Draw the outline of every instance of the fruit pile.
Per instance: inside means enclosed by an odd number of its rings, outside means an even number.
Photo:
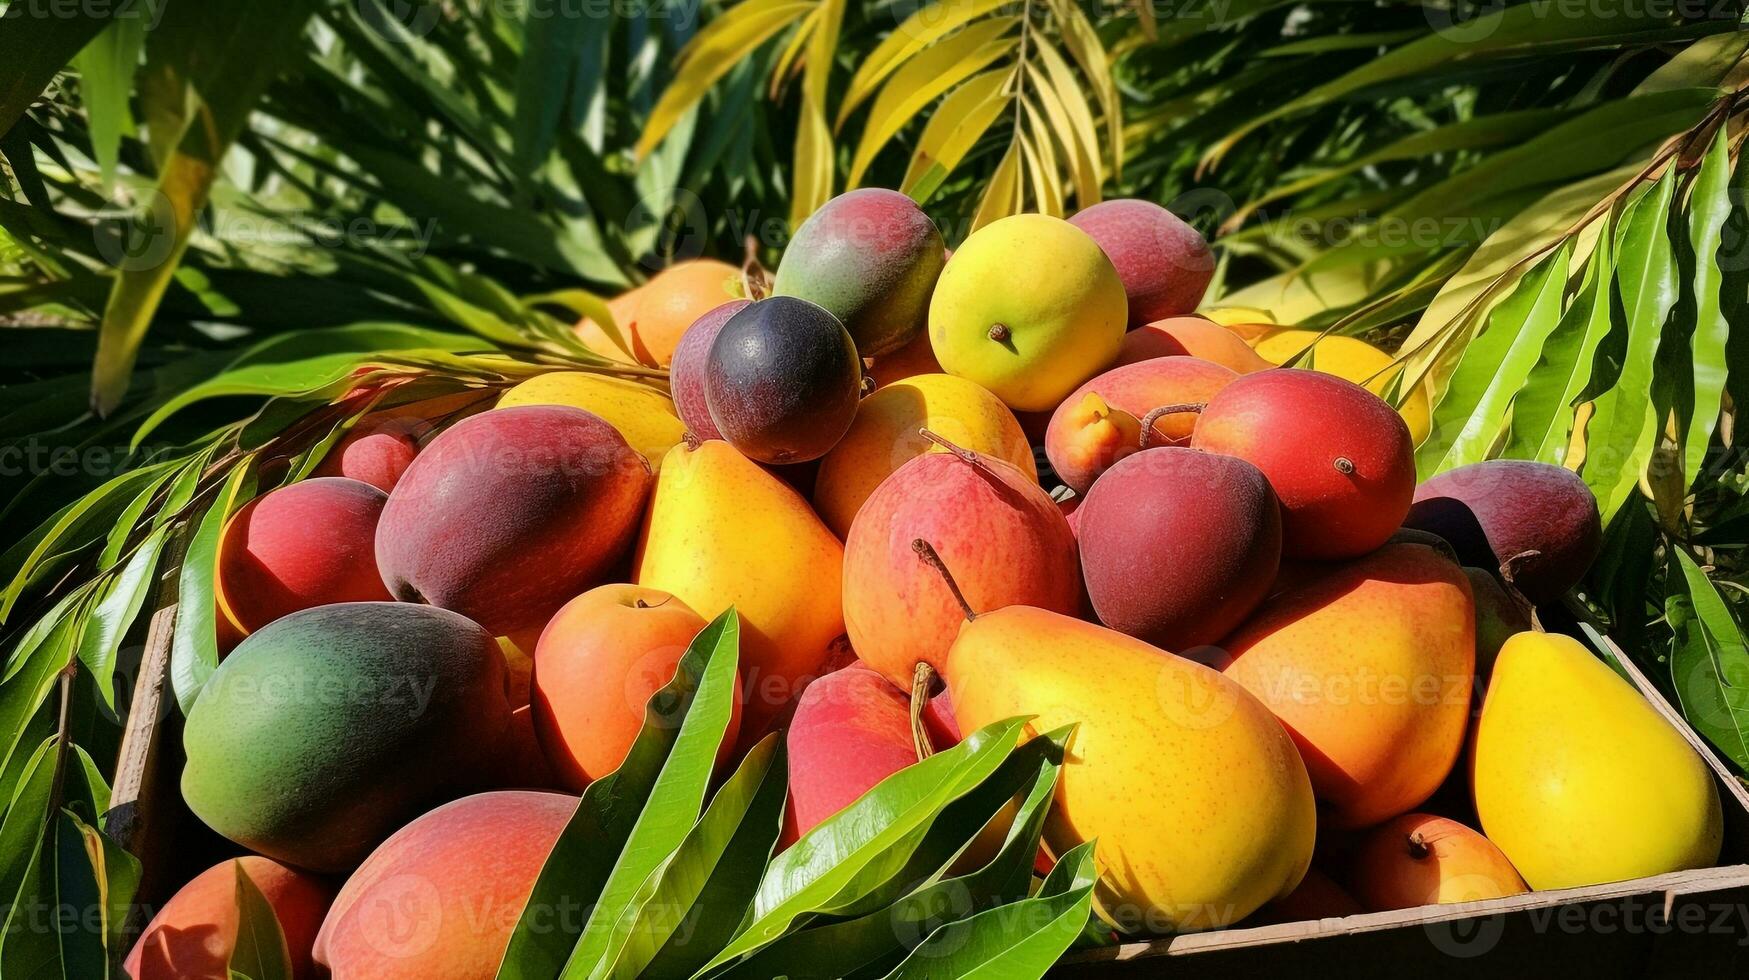
[[[495,404],[418,402],[364,417],[310,478],[274,489],[240,509],[224,528],[215,588],[225,657],[188,713],[181,793],[201,822],[254,854],[241,865],[279,917],[299,976],[492,977],[544,860],[583,788],[620,767],[645,721],[645,707],[708,621],[732,607],[740,616],[739,698],[719,766],[771,731],[783,731],[790,777],[782,849],[898,771],[986,726],[1024,715],[1038,733],[1073,726],[1040,863],[1096,839],[1099,915],[1127,933],[1155,934],[1458,901],[1649,875],[1717,861],[1723,812],[1709,769],[1676,729],[1576,641],[1532,629],[1532,603],[1554,603],[1581,578],[1601,545],[1596,507],[1583,482],[1557,466],[1493,460],[1416,483],[1412,449],[1429,425],[1424,391],[1395,409],[1381,398],[1393,362],[1360,341],[1194,315],[1213,268],[1204,241],[1165,209],[1136,200],[1102,203],[1070,219],[1016,215],[973,232],[950,257],[933,222],[901,194],[862,189],[833,200],[799,229],[770,285],[709,259],[678,265],[611,303],[614,323],[580,323],[584,343],[615,361],[669,370],[668,390],[598,372],[544,373],[505,391]],[[191,881],[156,917],[127,961],[135,978],[205,974],[239,928],[227,863]],[[1313,346],[1310,368],[1275,366]]]

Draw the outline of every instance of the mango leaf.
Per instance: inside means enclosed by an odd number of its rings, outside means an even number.
[[[136,12],[118,18],[79,53],[72,64],[79,70],[82,101],[88,118],[93,156],[98,163],[102,181],[106,188],[113,185],[122,137],[134,131],[129,100],[145,39],[147,26],[145,19]],[[135,4],[136,8],[150,4]]]
[[[314,0],[287,0],[273,4],[169,5],[164,26],[189,62],[176,66],[189,88],[181,96],[198,100],[197,124],[188,125],[160,170],[157,188],[139,219],[142,226],[130,229],[128,247],[104,312],[93,366],[92,405],[99,416],[110,414],[127,389],[138,349],[187,247],[197,214],[204,208],[223,159],[259,97],[280,67],[299,47],[296,40],[314,6]],[[202,43],[187,45],[189,35],[198,36]]]
[[[5,679],[0,684],[0,738],[4,738],[4,763],[9,767],[33,716],[41,710],[54,690],[58,676],[72,660],[82,628],[82,619],[91,590],[88,584],[70,592],[23,635],[12,651]]]
[[[93,597],[93,603],[76,650],[76,656],[87,668],[107,708],[115,709],[114,673],[116,656],[123,639],[136,619],[157,581],[155,572],[167,535],[167,528],[159,528],[140,543],[126,565],[117,572],[104,576]]]
[[[1022,206],[1021,162],[1022,158],[1018,139],[1011,139],[1007,149],[988,181],[973,218],[971,228],[974,232],[990,223],[1018,212]]]
[[[1532,370],[1548,335],[1560,322],[1570,246],[1565,244],[1525,275],[1508,298],[1487,315],[1486,328],[1463,347],[1461,359],[1448,380],[1444,396],[1435,408],[1431,434],[1417,450],[1418,470],[1423,478],[1487,458],[1513,398]]]
[[[56,764],[58,739],[52,735],[37,746],[24,765],[15,790],[7,799],[4,819],[0,823],[0,894],[9,898],[16,895],[25,878],[41,836]]]
[[[954,747],[897,772],[843,810],[827,819],[773,859],[762,879],[747,922],[730,943],[705,966],[705,972],[727,964],[785,935],[799,919],[831,904],[843,904],[852,897],[843,890],[860,872],[882,859],[885,852],[934,820],[948,804],[974,788],[999,767],[1015,745],[1026,719],[1016,718],[986,726]]]
[[[615,928],[617,953],[610,963],[605,959],[594,975],[604,977],[689,977],[726,943],[740,923],[781,830],[788,783],[786,742],[775,732],[762,739],[713,798],[703,817],[664,865],[655,872],[621,913]]]
[[[1594,413],[1588,425],[1583,475],[1598,499],[1600,512],[1606,524],[1636,491],[1639,477],[1654,448],[1658,430],[1650,397],[1654,361],[1667,316],[1677,298],[1676,269],[1666,225],[1674,188],[1674,168],[1670,168],[1656,185],[1642,194],[1624,215],[1618,238],[1617,286],[1627,321],[1620,371],[1612,387],[1594,399]]]
[[[917,139],[907,171],[900,185],[903,192],[920,202],[928,200],[1012,101],[1014,95],[1004,91],[1013,73],[1010,68],[998,68],[974,76],[947,95],[932,114]]]
[[[170,464],[154,464],[126,471],[107,481],[60,511],[37,533],[28,538],[30,546],[18,563],[18,570],[0,596],[0,623],[9,619],[15,605],[26,589],[31,586],[39,571],[51,564],[54,556],[74,551],[98,540],[112,530],[117,515],[123,512],[136,494],[165,471]]]
[[[1612,237],[1606,220],[1589,258],[1579,292],[1543,345],[1541,355],[1513,404],[1510,436],[1502,453],[1503,457],[1533,459],[1558,465],[1564,464],[1570,441],[1575,405],[1589,385],[1597,348],[1610,331],[1610,291],[1614,276]]]
[[[169,676],[180,711],[186,716],[218,663],[215,581],[217,554],[223,528],[229,515],[254,495],[255,481],[247,460],[236,464],[219,489],[214,500],[191,526],[188,542],[178,569],[177,611],[174,623]]]
[[[1089,841],[1070,850],[1055,866],[1036,895],[940,927],[888,975],[889,980],[968,978],[1000,978],[1044,975],[1083,930],[1088,921],[1097,874],[1094,859],[1095,842]]]
[[[926,884],[886,907],[855,918],[805,928],[785,936],[719,974],[716,980],[759,980],[779,976],[826,976],[854,978],[884,974],[938,926],[1026,896],[1046,817],[1052,805],[1068,729],[1046,736],[1036,737],[1016,751],[986,785],[1009,785],[1006,774],[1031,772],[1019,806],[996,853],[985,864],[969,872]]]
[[[1693,184],[1689,204],[1689,242],[1694,261],[1692,288],[1696,308],[1691,345],[1693,368],[1692,403],[1685,440],[1683,471],[1691,483],[1698,479],[1703,469],[1706,453],[1721,413],[1721,401],[1727,379],[1726,347],[1731,329],[1720,300],[1723,280],[1718,259],[1724,226],[1732,211],[1730,161],[1726,137],[1721,126]],[[1749,187],[1740,180],[1739,195]]]
[[[497,975],[500,980],[551,980],[567,970],[576,952],[582,952],[587,925],[618,910],[651,871],[672,854],[697,819],[703,791],[726,727],[738,652],[739,619],[732,607],[699,633],[681,660],[673,680],[652,696],[646,706],[644,726],[620,768],[590,784],[547,859],[509,941]],[[586,937],[592,945],[601,942],[609,922],[602,921]],[[577,918],[577,910],[589,911],[589,919]]]
[[[247,874],[241,861],[234,861],[235,881],[235,899],[238,916],[236,938],[229,960],[229,969],[234,973],[241,973],[254,980],[293,980],[293,970],[289,947],[273,907]]]
[[[1749,653],[1743,632],[1708,576],[1681,547],[1671,547],[1666,613],[1674,635],[1670,661],[1671,677],[1685,718],[1714,746],[1741,769],[1749,769]]]
[[[119,5],[72,4],[65,6],[16,2],[0,12],[0,62],[8,67],[0,77],[0,135],[7,134],[54,77],[83,48],[109,24]]]

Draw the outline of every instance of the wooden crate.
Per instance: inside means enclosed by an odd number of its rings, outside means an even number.
[[[1749,977],[1749,791],[1611,640],[1580,622],[1567,627],[1612,657],[1641,692],[1703,757],[1717,779],[1726,818],[1721,866],[1593,886],[1531,893],[1502,899],[1200,933],[1070,954],[1050,975],[1065,978],[1122,978],[1164,976],[1291,976],[1433,980],[1446,977],[1577,976],[1588,978],[1661,976],[1682,977]]]

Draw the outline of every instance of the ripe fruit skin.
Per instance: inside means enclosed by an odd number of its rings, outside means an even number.
[[[480,775],[480,766],[496,755],[510,722],[504,691],[503,658],[490,634],[460,615],[439,608],[400,603],[369,602],[328,605],[285,616],[247,638],[219,665],[188,715],[184,736],[187,758],[180,785],[189,808],[215,831],[259,853],[311,870],[340,871],[351,867],[396,826]]]
[[[1130,455],[1095,482],[1079,511],[1076,532],[1087,591],[1095,611],[1104,625],[1168,650],[1181,651],[1217,641],[1240,623],[1266,596],[1278,570],[1281,544],[1280,512],[1274,494],[1261,472],[1243,460],[1174,447],[1164,447]]]
[[[335,890],[321,878],[253,854],[216,864],[188,882],[156,913],[124,960],[123,973],[131,980],[185,980],[191,978],[227,977],[240,919],[236,901],[238,863],[272,908],[286,942],[294,980],[314,980],[310,950]]]
[[[1490,675],[1500,649],[1511,636],[1532,629],[1530,616],[1522,601],[1509,596],[1495,576],[1482,569],[1466,566],[1464,571],[1470,582],[1476,610],[1477,664],[1476,672],[1479,682],[1485,682]]]
[[[711,418],[705,396],[705,379],[710,348],[721,328],[735,313],[750,305],[751,301],[742,299],[727,302],[705,313],[683,335],[675,351],[670,368],[670,385],[676,410],[687,429],[700,439],[723,439],[722,435]]]
[[[465,614],[498,636],[546,622],[562,603],[604,579],[630,547],[651,483],[651,467],[609,423],[590,413],[572,407],[531,405],[491,411],[463,420],[434,439],[409,469],[385,506],[376,541],[376,561],[392,594],[401,600],[425,602]]]
[[[1386,911],[1427,905],[1477,902],[1524,893],[1529,890],[1505,855],[1486,837],[1456,821],[1424,813],[1408,813],[1394,819],[1371,831],[1357,855],[1353,878],[1357,895],[1369,911]]]
[[[1477,728],[1471,777],[1476,807],[1483,829],[1534,890],[1575,887],[1711,866],[1718,860],[1722,838],[1722,809],[1712,772],[1684,736],[1637,691],[1576,640],[1560,635],[1526,632],[1507,640],[1496,663]]]
[[[1088,380],[1067,397],[1052,415],[1044,439],[1047,455],[1060,479],[1078,493],[1085,493],[1097,477],[1117,461],[1139,450],[1140,420],[1156,408],[1170,405],[1206,403],[1240,376],[1229,369],[1195,357],[1169,357],[1116,367]],[[1162,415],[1155,422],[1149,445],[1182,444],[1191,437],[1198,415],[1188,411]]]
[[[1530,600],[1539,604],[1555,601],[1582,578],[1602,548],[1602,528],[1595,498],[1581,477],[1562,467],[1531,461],[1502,459],[1469,464],[1435,476],[1417,488],[1405,525],[1437,534],[1449,541],[1463,562],[1494,572],[1510,562],[1513,584]]]
[[[818,459],[833,447],[853,421],[861,392],[861,362],[851,336],[832,314],[806,300],[777,296],[756,302],[733,314],[718,333],[707,356],[704,387],[709,413],[723,437],[751,458],[773,465]]]
[[[634,582],[670,593],[708,620],[734,605],[741,621],[741,678],[747,694],[741,722],[743,733],[755,734],[814,677],[844,629],[840,586],[844,560],[843,546],[796,491],[724,442],[712,440],[693,448],[683,443],[671,450],[656,484],[634,557]]]
[[[667,367],[684,332],[704,313],[739,296],[740,269],[715,259],[693,259],[676,263],[653,276],[648,282],[608,304],[621,333],[631,345],[636,361],[651,367]],[[584,319],[577,331],[591,350],[617,360],[626,361],[626,355],[592,322]]]
[[[1102,627],[1036,608],[1012,606],[981,614],[965,625],[948,658],[947,681],[960,727],[966,732],[1018,714],[1036,714],[1031,726],[1042,733],[1076,722],[1044,834],[1053,854],[1094,838],[1103,875],[1095,893],[1102,910],[1121,924],[1157,932],[1220,928],[1293,891],[1310,864],[1316,819],[1311,786],[1295,747],[1262,703],[1215,671]]]
[[[606,301],[606,307],[627,346],[624,350],[592,319],[585,317],[576,324],[574,331],[585,347],[594,353],[613,361],[625,363],[640,363],[631,329],[644,288],[640,286],[626,291]]]
[[[939,278],[930,306],[929,331],[932,348],[944,370],[983,385],[1016,411],[1049,411],[1082,382],[1112,362],[1122,341],[1126,312],[1123,285],[1111,263],[1091,238],[1064,220],[1038,214],[1020,214],[998,220],[973,233],[954,254]]]
[[[604,420],[623,436],[629,446],[654,465],[681,439],[685,426],[676,415],[674,403],[659,391],[649,386],[606,375],[584,372],[555,372],[534,377],[506,391],[495,406],[500,409],[531,405],[559,405],[585,410]]]
[[[1364,827],[1412,809],[1436,790],[1459,755],[1469,714],[1474,658],[1474,613],[1467,579],[1460,569],[1427,545],[1396,543],[1355,561],[1331,567],[1294,589],[1271,597],[1224,642],[1232,659],[1224,673],[1268,704],[1300,748],[1315,788],[1327,807],[1320,819],[1329,827]]]
[[[918,761],[910,726],[909,688],[901,691],[868,666],[857,662],[819,678],[802,693],[785,735],[791,779],[780,848],[794,842],[827,818],[840,811],[890,775]],[[945,691],[932,698],[923,715],[934,747],[939,751],[959,742]]]
[[[953,454],[929,454],[909,460],[873,492],[850,529],[844,559],[844,616],[851,643],[861,659],[909,692],[917,662],[925,662],[942,672],[964,614],[938,573],[925,564],[912,547],[918,537],[930,543],[951,569],[960,588],[975,610],[1023,604],[1070,615],[1079,610],[1081,589],[1073,534],[1055,503],[1022,471],[1004,462],[978,454],[974,463]]]
[[[903,347],[872,359],[868,373],[878,387],[919,375],[945,373],[933,352],[927,330],[923,330]]]
[[[1413,449],[1404,420],[1380,398],[1350,382],[1314,371],[1279,369],[1242,376],[1211,399],[1196,424],[1191,447],[1247,459],[1267,475],[1283,507],[1284,556],[1326,560],[1362,556],[1383,544],[1401,526],[1416,488]]]
[[[467,796],[419,816],[381,844],[345,883],[323,923],[315,945],[315,958],[339,978],[418,978],[422,980],[473,980],[494,975],[548,854],[577,806],[577,797],[546,792],[502,791]]]
[[[1352,895],[1324,873],[1312,866],[1294,890],[1284,897],[1266,905],[1258,912],[1258,924],[1303,921],[1314,921],[1325,918],[1338,918],[1361,913],[1363,909]]]
[[[862,401],[849,431],[821,461],[812,496],[819,515],[841,538],[847,535],[853,520],[865,500],[884,479],[906,461],[922,453],[947,451],[920,433],[925,428],[959,447],[1006,460],[1036,482],[1037,474],[1030,445],[1011,411],[997,398],[971,381],[945,374],[931,374],[893,382]]]
[[[1198,316],[1177,316],[1149,323],[1132,330],[1125,335],[1115,367],[1164,356],[1191,356],[1221,365],[1239,374],[1268,369],[1274,365],[1260,357],[1238,336],[1223,326]]]
[[[1214,275],[1213,255],[1202,235],[1165,208],[1151,202],[1133,199],[1116,199],[1099,203],[1074,215],[1069,221],[1093,238],[1114,264],[1127,296],[1129,328],[1133,329],[1153,321],[1191,313],[1196,308]]]
[[[1308,347],[1315,347],[1311,353],[1296,363],[1295,367],[1330,374],[1358,384],[1383,397],[1401,372],[1401,368],[1392,371],[1393,359],[1391,355],[1357,338],[1339,335],[1320,336],[1321,331],[1297,329],[1268,328],[1267,332],[1254,342],[1254,352],[1270,364],[1282,365]],[[1425,383],[1417,389],[1398,410],[1409,429],[1412,442],[1419,445],[1430,432],[1431,405]]]
[[[250,501],[228,520],[223,533],[215,574],[215,593],[219,610],[243,633],[252,632],[289,613],[333,602],[384,600],[391,598],[377,570],[373,540],[387,497],[381,490],[357,480],[338,477],[311,478],[276,489]]]
[[[618,768],[642,729],[649,697],[673,678],[681,658],[706,621],[678,599],[662,591],[623,584],[600,586],[567,603],[547,626],[536,649],[531,699],[537,731],[545,752],[567,787],[580,792],[588,783]],[[740,718],[738,709],[732,714],[724,749],[734,744]]]
[[[334,447],[312,473],[312,477],[346,477],[366,483],[386,493],[390,492],[418,452],[418,446],[412,434],[415,426],[403,420],[381,420],[372,423],[368,416]]]
[[[823,307],[845,324],[862,356],[872,357],[898,350],[924,331],[931,294],[945,262],[945,248],[939,230],[909,196],[883,188],[865,188],[847,192],[827,202],[801,225],[787,247],[773,280],[773,295],[798,297]]]

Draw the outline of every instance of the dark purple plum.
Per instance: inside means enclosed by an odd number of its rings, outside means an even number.
[[[834,315],[811,302],[777,295],[754,303],[731,315],[713,341],[706,366],[705,392],[709,413],[722,437],[750,458],[768,464],[798,463],[820,458],[838,442],[853,421],[861,391],[861,362],[850,334]]]
[[[672,399],[679,416],[693,434],[701,439],[723,439],[710,415],[705,396],[706,367],[711,346],[723,326],[733,314],[750,305],[750,300],[740,299],[721,304],[699,317],[686,331],[677,345],[670,366],[670,383]]]

